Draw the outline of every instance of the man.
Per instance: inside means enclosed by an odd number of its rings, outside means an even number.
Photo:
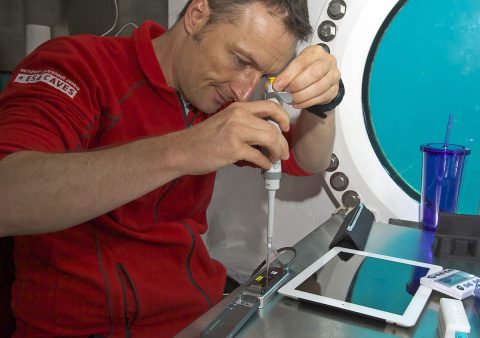
[[[277,75],[274,89],[291,91],[296,108],[320,109],[337,97],[340,77],[334,58],[317,46],[310,47],[294,58],[296,43],[310,34],[306,1],[252,0],[193,0],[188,3],[175,27],[166,32],[158,25],[147,21],[130,38],[66,37],[48,42],[27,57],[13,73],[12,80],[0,98],[0,212],[0,236],[15,236],[16,281],[13,288],[12,306],[17,322],[15,337],[104,336],[171,337],[220,300],[225,280],[225,268],[210,258],[200,236],[207,228],[205,213],[211,197],[216,170],[239,161],[245,161],[262,168],[270,168],[273,161],[282,158],[289,174],[304,175],[323,170],[328,166],[334,135],[334,115],[321,118],[305,110],[290,134],[290,150],[286,138],[263,119],[269,117],[277,121],[284,132],[290,129],[287,113],[277,104],[268,101],[246,102],[264,75]],[[267,148],[269,156],[264,156],[258,147]]]

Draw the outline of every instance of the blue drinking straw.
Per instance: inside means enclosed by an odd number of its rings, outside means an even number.
[[[446,131],[444,143],[444,149],[447,149],[448,147],[449,138],[452,125],[452,121],[453,117],[451,113],[449,116],[449,118]]]

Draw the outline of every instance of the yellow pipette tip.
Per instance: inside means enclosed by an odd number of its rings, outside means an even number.
[[[269,84],[273,84],[273,83],[276,78],[275,76],[269,76],[268,78],[268,82]]]

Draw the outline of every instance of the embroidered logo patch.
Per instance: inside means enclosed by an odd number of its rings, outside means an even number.
[[[18,83],[29,84],[40,82],[45,83],[58,90],[62,92],[68,96],[73,99],[77,94],[80,89],[74,82],[68,79],[64,76],[54,71],[50,70],[33,70],[21,69],[14,81],[14,82]]]

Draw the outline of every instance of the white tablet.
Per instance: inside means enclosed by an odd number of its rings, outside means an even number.
[[[335,247],[290,281],[277,292],[281,294],[295,299],[302,300],[340,309],[383,320],[389,323],[407,327],[415,325],[430,295],[432,290],[420,284],[419,279],[425,275],[441,271],[441,266],[429,264],[344,248]]]

